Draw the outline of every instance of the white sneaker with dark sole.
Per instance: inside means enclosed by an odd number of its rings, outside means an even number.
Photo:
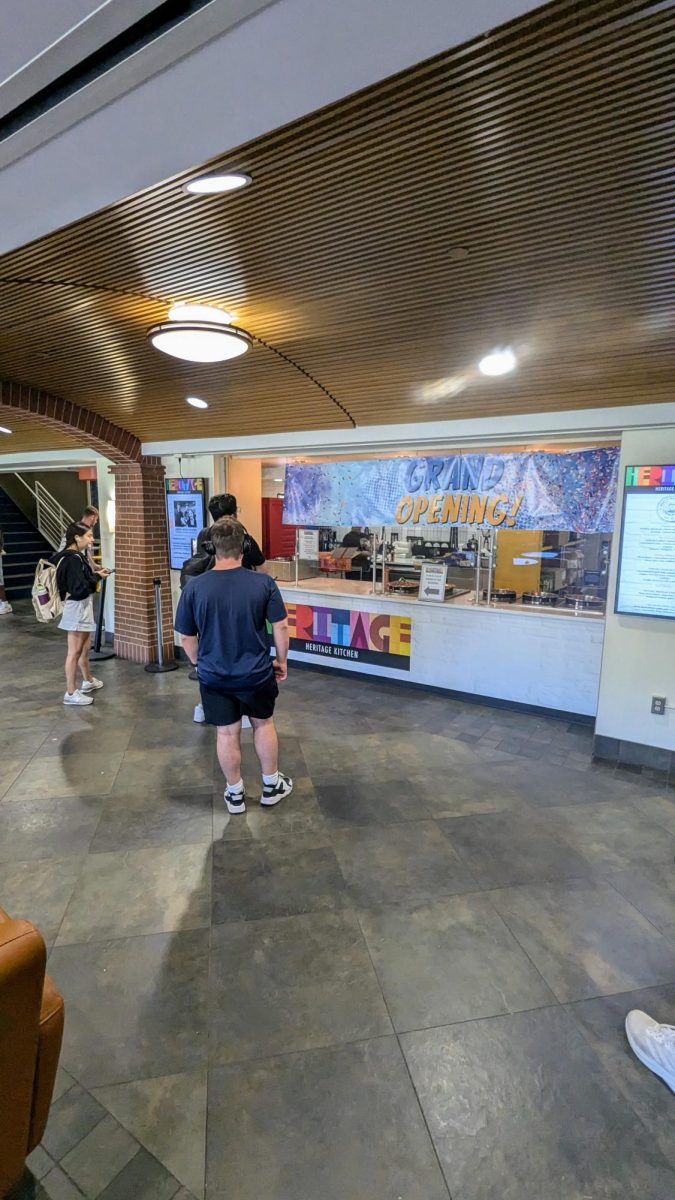
[[[64,694],[63,701],[63,705],[82,706],[87,706],[93,704],[93,697],[89,695],[85,695],[80,691],[77,690],[71,694],[67,692]]]
[[[650,1070],[664,1081],[675,1094],[675,1026],[660,1024],[640,1010],[634,1010],[628,1013],[625,1023],[625,1028],[628,1041],[637,1058]]]
[[[13,610],[11,604],[6,601],[0,601],[0,615],[7,615],[11,614]]]
[[[279,771],[277,784],[273,785],[264,784],[260,804],[266,807],[273,807],[292,793],[293,787],[293,781]]]
[[[230,793],[229,789],[225,789],[224,798],[227,809],[230,814],[236,815],[245,813],[246,809],[246,795],[245,791],[234,793]]]
[[[93,677],[90,681],[84,681],[79,689],[82,694],[87,694],[100,689],[104,686],[103,681]]]

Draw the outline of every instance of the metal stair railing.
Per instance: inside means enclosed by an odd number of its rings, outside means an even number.
[[[36,480],[34,489],[27,483],[18,472],[14,472],[15,476],[33,496],[36,502],[36,520],[38,530],[45,539],[56,551],[59,547],[67,527],[71,524],[73,519],[43,484]]]

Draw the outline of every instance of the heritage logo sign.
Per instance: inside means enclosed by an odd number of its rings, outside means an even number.
[[[287,604],[291,648],[320,657],[370,663],[387,669],[410,670],[412,631],[412,618],[383,613],[372,613],[342,608]]]

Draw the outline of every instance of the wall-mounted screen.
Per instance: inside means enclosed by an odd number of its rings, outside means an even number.
[[[205,500],[205,482],[203,478],[184,478],[169,478],[165,481],[171,569],[180,570],[185,560],[191,557],[193,541],[206,523]]]
[[[621,614],[675,619],[675,465],[643,465],[626,467],[624,482],[624,497],[618,566],[615,611]]]

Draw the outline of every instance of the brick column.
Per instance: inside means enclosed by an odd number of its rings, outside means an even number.
[[[119,657],[142,663],[158,661],[153,580],[157,576],[162,580],[162,605],[164,654],[166,659],[174,658],[171,588],[170,582],[164,480],[164,468],[159,458],[143,457],[136,462],[118,463],[110,469],[116,480],[115,589],[115,650]]]

